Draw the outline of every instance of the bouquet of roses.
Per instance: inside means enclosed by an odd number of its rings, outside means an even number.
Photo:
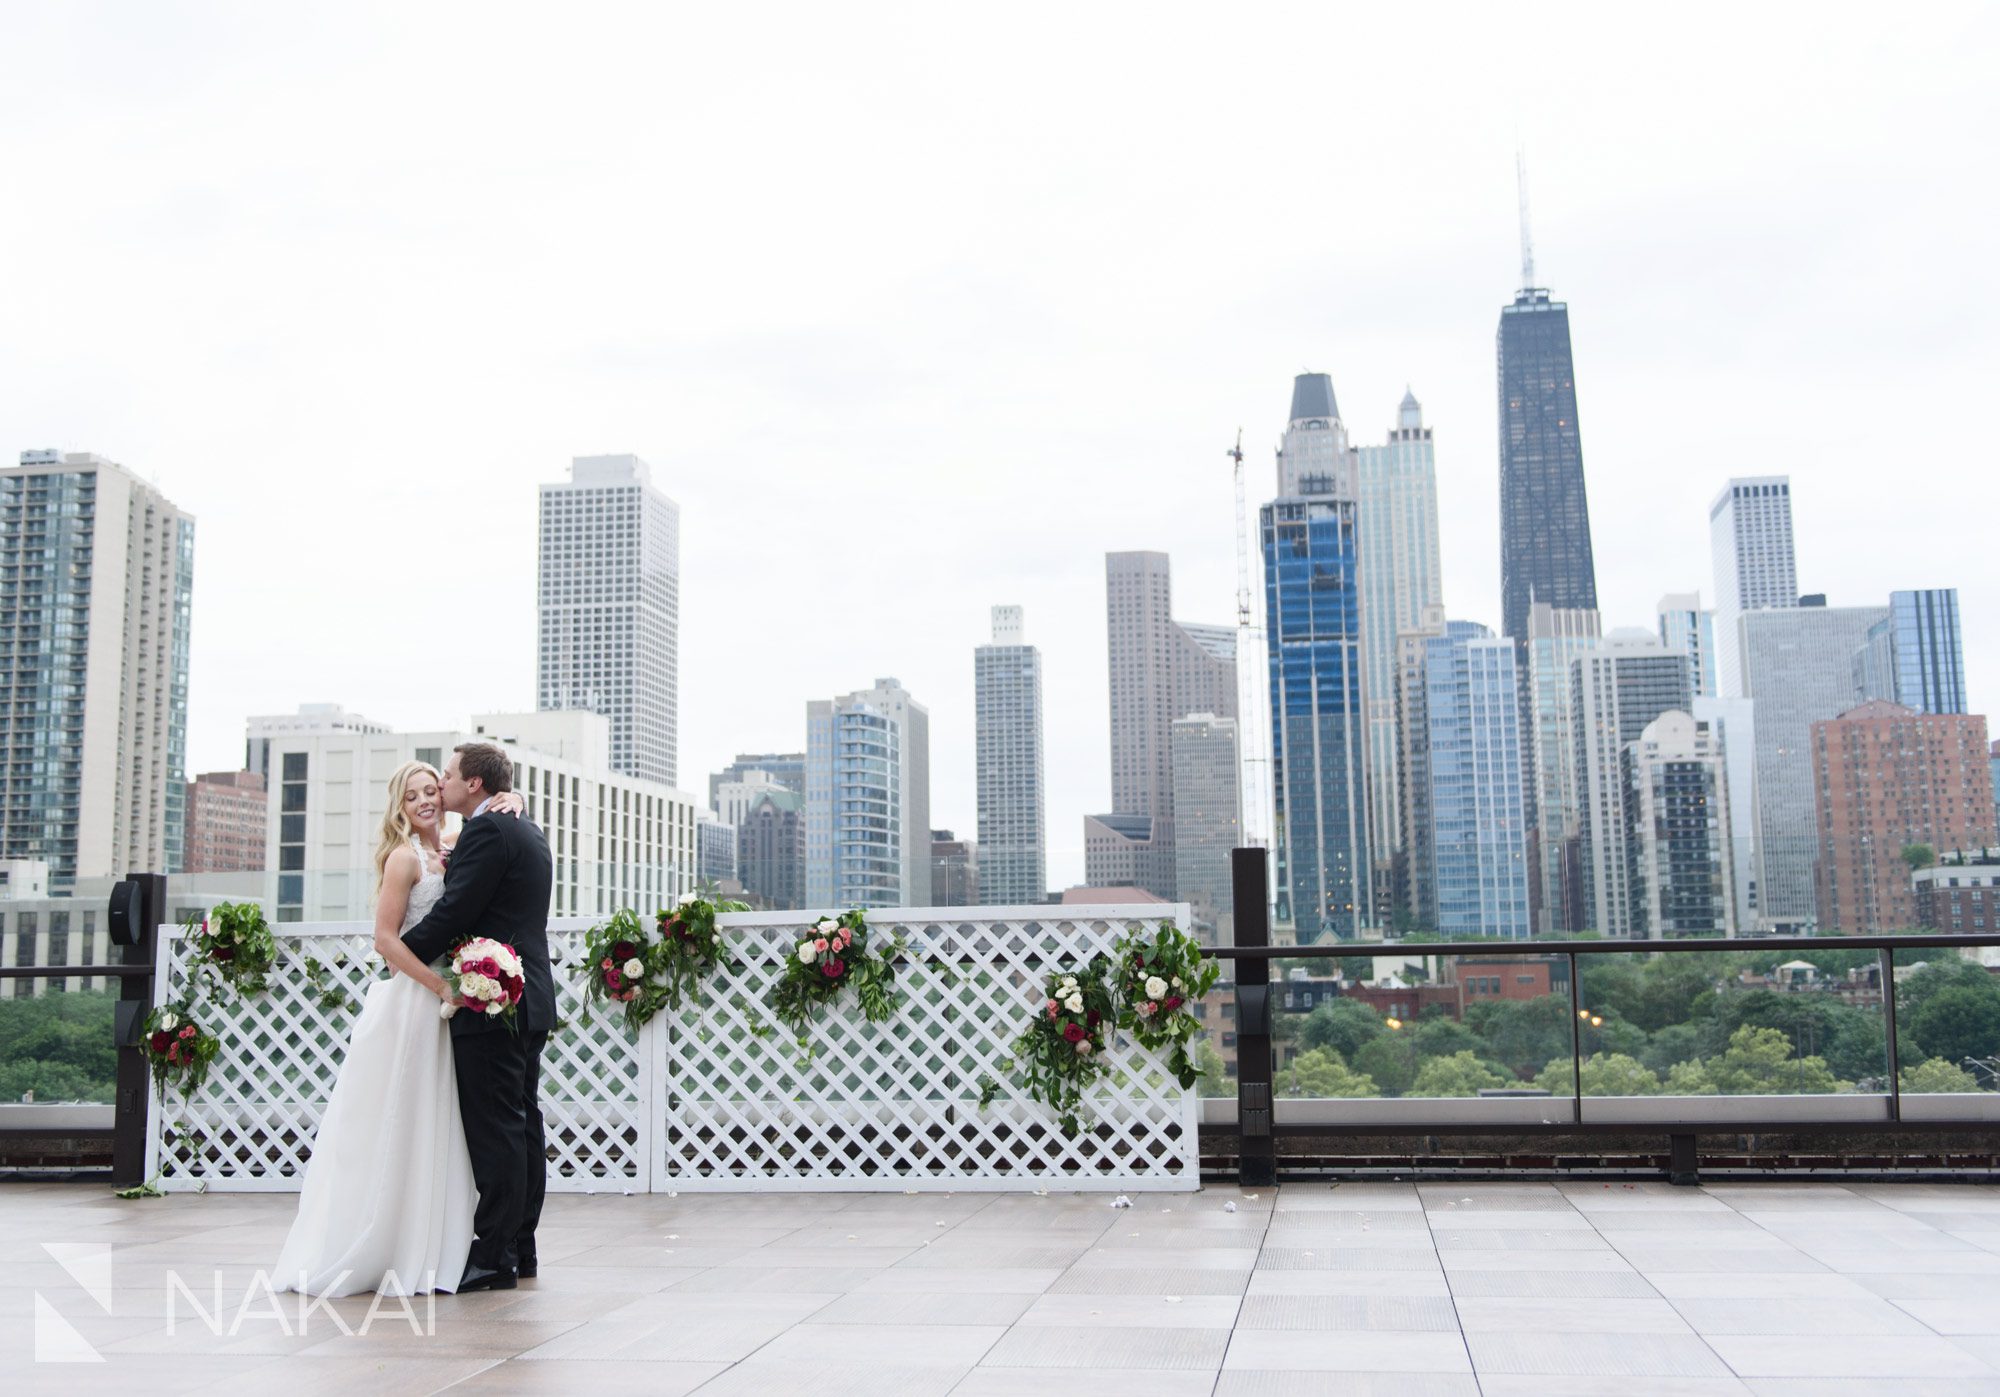
[[[722,940],[716,921],[718,913],[749,911],[748,903],[708,897],[699,892],[684,896],[674,909],[658,911],[659,953],[655,976],[665,1004],[676,1009],[718,965],[722,957]]]
[[[1201,1072],[1188,1055],[1187,1045],[1202,1028],[1187,1006],[1209,993],[1218,975],[1218,963],[1202,955],[1200,944],[1165,920],[1150,941],[1137,932],[1129,933],[1117,946],[1119,1025],[1149,1050],[1169,1049],[1167,1066],[1184,1089],[1198,1081]]]
[[[267,976],[276,959],[277,944],[259,906],[254,903],[222,903],[215,905],[207,915],[198,921],[191,917],[185,925],[187,936],[194,946],[196,973],[209,972],[241,994],[263,993],[267,987]]]
[[[1038,1014],[1014,1045],[1014,1063],[1020,1070],[1018,1084],[1058,1113],[1064,1134],[1074,1136],[1078,1130],[1078,1115],[1087,1088],[1110,1068],[1105,1059],[1106,1035],[1114,1020],[1115,1012],[1103,957],[1098,957],[1080,972],[1049,975]]]
[[[452,954],[450,967],[444,976],[452,991],[451,1000],[440,1005],[442,1018],[450,1019],[461,1006],[477,1013],[501,1017],[512,1028],[525,987],[522,965],[514,948],[490,938],[474,937],[461,944]]]
[[[823,918],[809,929],[805,938],[787,951],[778,984],[772,993],[772,1010],[803,1042],[808,1024],[820,1007],[836,998],[846,988],[852,984],[868,1022],[883,1022],[895,1012],[893,957],[901,950],[900,942],[892,942],[886,954],[876,955],[868,950],[869,932],[863,910],[855,909],[836,917]]]
[[[164,1098],[168,1085],[176,1086],[184,1101],[200,1088],[221,1046],[218,1037],[203,1030],[184,1002],[156,1007],[142,1024],[139,1046],[154,1080],[155,1089]]]

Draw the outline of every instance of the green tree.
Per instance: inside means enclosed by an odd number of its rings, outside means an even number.
[[[1704,1064],[1705,1072],[1721,1095],[1779,1094],[1826,1094],[1840,1091],[1841,1085],[1820,1056],[1794,1057],[1790,1040],[1781,1030],[1745,1025],[1735,1030],[1724,1053]]]
[[[1374,1081],[1384,1096],[1399,1096],[1407,1093],[1415,1080],[1418,1058],[1413,1042],[1401,1032],[1386,1032],[1362,1047],[1353,1057],[1353,1067]]]
[[[1718,1088],[1706,1069],[1706,1064],[1698,1058],[1677,1063],[1671,1068],[1664,1083],[1663,1095],[1705,1096],[1718,1094]]]
[[[1951,1062],[1941,1058],[1933,1058],[1915,1066],[1904,1068],[1900,1074],[1900,1090],[1906,1094],[1933,1094],[1973,1092],[1980,1089],[1973,1075]]]
[[[1472,1004],[1466,1011],[1466,1022],[1477,1035],[1479,1050],[1493,1060],[1504,1064],[1523,1079],[1551,1060],[1568,1054],[1572,1048],[1571,1012],[1567,996],[1547,995],[1524,1001],[1490,1000]]]
[[[1923,1054],[1955,1063],[1969,1057],[1988,1057],[2000,1051],[2000,989],[1990,984],[1978,985],[1962,983],[1950,985],[1928,998],[1912,1022],[1912,1035]]]
[[[1201,1097],[1233,1097],[1236,1093],[1235,1085],[1227,1076],[1226,1064],[1210,1038],[1204,1035],[1197,1039],[1194,1057],[1201,1075],[1196,1089]]]
[[[1407,1027],[1402,1031],[1409,1035],[1419,1056],[1425,1059],[1447,1057],[1462,1052],[1482,1053],[1486,1045],[1479,1035],[1462,1023],[1445,1016],[1435,1016],[1421,1020],[1413,1027]]]
[[[1656,1095],[1662,1087],[1658,1076],[1633,1057],[1620,1053],[1598,1053],[1584,1059],[1582,1067],[1583,1092],[1587,1097]],[[1568,1058],[1552,1060],[1534,1082],[1554,1095],[1570,1096],[1574,1094],[1573,1062]]]
[[[1936,850],[1930,845],[1921,843],[1910,843],[1901,848],[1901,857],[1913,872],[1931,867],[1937,862]]]
[[[1368,956],[1346,956],[1339,958],[1338,963],[1341,976],[1350,984],[1368,982],[1373,976],[1374,959]]]
[[[1313,1049],[1300,1054],[1279,1076],[1277,1087],[1281,1095],[1293,1097],[1324,1098],[1355,1098],[1374,1097],[1380,1094],[1372,1078],[1349,1068],[1339,1053],[1324,1049]]]
[[[1300,1031],[1300,1041],[1309,1049],[1328,1049],[1351,1061],[1361,1047],[1386,1030],[1383,1021],[1372,1008],[1358,999],[1338,998],[1322,1003],[1306,1016]]]
[[[101,992],[56,993],[0,1000],[0,1101],[18,1101],[31,1091],[37,1101],[79,1101],[103,1103],[112,1102],[116,1075],[116,1052],[113,1023],[115,995]]]
[[[1473,1097],[1481,1090],[1518,1084],[1498,1070],[1480,1061],[1473,1051],[1460,1051],[1445,1057],[1432,1058],[1424,1062],[1407,1094],[1418,1097]]]
[[[1702,1035],[1700,1030],[1689,1024],[1673,1024],[1660,1029],[1652,1034],[1641,1058],[1645,1066],[1657,1074],[1665,1074],[1677,1064],[1697,1059],[1701,1053]]]

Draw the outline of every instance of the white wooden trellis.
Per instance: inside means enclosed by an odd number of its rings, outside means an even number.
[[[719,919],[733,957],[708,980],[701,1003],[661,1013],[636,1037],[601,1006],[582,1024],[580,950],[590,919],[557,919],[549,925],[561,1021],[545,1052],[542,1091],[553,1191],[1013,1189],[1034,1188],[1192,1189],[1199,1184],[1198,1102],[1146,1051],[1114,1034],[1110,1072],[1090,1095],[1085,1129],[1065,1138],[1049,1109],[1015,1091],[1005,1065],[1013,1041],[1038,1008],[1046,974],[1106,954],[1127,930],[1155,931],[1163,914],[1187,925],[1187,906],[1138,905],[1065,909],[1052,907],[878,910],[868,918],[875,947],[900,933],[907,946],[898,969],[899,1013],[883,1025],[866,1024],[850,1000],[810,1029],[811,1059],[766,1008],[781,962],[809,925],[796,913],[726,915]],[[205,1086],[183,1110],[177,1096],[153,1101],[148,1164],[166,1189],[296,1190],[340,1062],[354,1009],[324,1009],[296,992],[307,955],[321,962],[327,982],[358,1001],[381,971],[367,923],[281,924],[273,993],[208,1003],[202,1020],[224,1043]],[[161,928],[158,967],[161,1000],[175,999],[186,983],[188,944],[180,927]],[[977,1104],[987,1083],[996,1088],[989,1106]]]

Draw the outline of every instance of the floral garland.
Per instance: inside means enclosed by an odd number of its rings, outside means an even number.
[[[176,1088],[184,1104],[201,1087],[221,1046],[220,1039],[202,1028],[185,1002],[157,1006],[142,1024],[139,1047],[151,1073],[156,1091],[164,1098],[170,1085]]]
[[[784,968],[769,1000],[773,1011],[804,1043],[808,1026],[822,1007],[853,986],[866,1021],[879,1024],[896,1011],[893,958],[903,949],[900,940],[892,941],[884,955],[869,952],[869,933],[864,912],[856,908],[838,916],[821,919],[784,958]]]
[[[651,940],[635,912],[621,908],[605,923],[591,928],[586,937],[583,963],[588,973],[584,988],[586,1019],[592,1002],[621,1004],[627,1025],[637,1031],[658,1012],[666,997],[664,989],[651,981],[660,958],[659,943]]]
[[[1078,1117],[1087,1088],[1110,1069],[1105,1053],[1107,1034],[1116,1016],[1104,958],[1099,956],[1080,971],[1051,973],[1045,984],[1041,1011],[1014,1044],[1013,1065],[1020,1070],[1016,1080],[1024,1090],[1056,1111],[1065,1136],[1079,1133]]]
[[[195,951],[197,976],[204,972],[212,974],[240,995],[265,993],[267,977],[277,958],[277,944],[260,907],[254,903],[224,903],[217,904],[198,922],[192,916],[184,926]]]
[[[1215,960],[1202,956],[1200,944],[1169,921],[1162,921],[1155,936],[1148,940],[1136,931],[1121,939],[1116,948],[1119,1026],[1149,1050],[1168,1049],[1167,1066],[1184,1089],[1199,1081],[1200,1071],[1187,1052],[1188,1043],[1203,1029],[1187,1007],[1211,991],[1220,970]]]
[[[660,910],[656,920],[660,940],[654,976],[666,1006],[677,1010],[722,960],[722,940],[716,921],[718,914],[749,911],[749,904],[740,901],[715,899],[696,893],[685,896],[673,910]]]

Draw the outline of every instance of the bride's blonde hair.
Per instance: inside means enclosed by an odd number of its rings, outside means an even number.
[[[388,800],[383,819],[380,840],[375,854],[378,888],[385,873],[387,859],[396,848],[405,847],[416,834],[405,809],[405,793],[409,779],[419,773],[427,773],[435,780],[442,781],[438,771],[430,763],[412,760],[400,765],[388,780]]]

